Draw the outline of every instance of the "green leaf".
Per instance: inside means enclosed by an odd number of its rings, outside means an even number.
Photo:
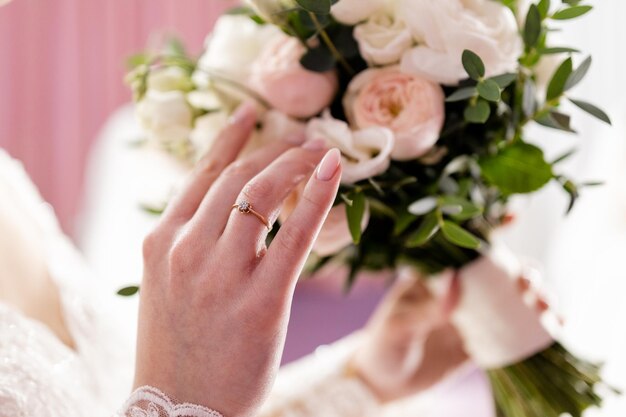
[[[603,110],[592,104],[581,100],[572,99],[568,99],[575,105],[584,111],[588,113],[602,121],[610,125],[612,125],[611,119]]]
[[[485,74],[485,68],[484,64],[482,60],[478,55],[473,52],[469,50],[464,50],[462,56],[462,62],[463,66],[469,77],[475,80],[481,79]]]
[[[504,89],[514,82],[517,78],[519,74],[513,73],[507,73],[496,76],[490,78],[490,79],[496,82],[501,89]]]
[[[540,13],[542,19],[547,17],[548,13],[550,9],[550,0],[541,0],[537,5],[537,7]]]
[[[551,111],[535,119],[537,123],[541,124],[543,126],[571,133],[577,133],[571,126],[571,119],[568,115],[555,111]]]
[[[541,188],[553,178],[552,166],[545,161],[543,151],[534,145],[518,142],[501,150],[498,154],[481,158],[479,162],[483,177],[490,183],[497,187],[506,195],[528,193],[533,192]]]
[[[494,80],[488,79],[479,82],[477,86],[477,90],[480,96],[486,100],[493,102],[498,102],[501,97],[501,91],[499,85]]]
[[[310,49],[306,52],[300,60],[301,65],[308,70],[316,72],[326,72],[333,69],[336,65],[336,61],[331,52],[324,46],[321,46],[316,48]]]
[[[422,246],[428,242],[438,231],[440,227],[437,216],[434,212],[424,217],[417,231],[410,236],[407,241],[406,246],[412,248]]]
[[[557,54],[566,53],[578,53],[581,51],[579,50],[574,48],[568,47],[550,47],[539,50],[541,51],[538,52],[543,55]]]
[[[541,33],[541,14],[538,8],[535,4],[532,4],[529,9],[526,18],[523,35],[525,45],[529,48],[535,47],[540,37]]]
[[[331,9],[331,0],[296,0],[297,4],[307,11],[317,14],[329,14]]]
[[[568,159],[572,156],[577,152],[577,148],[573,148],[558,157],[553,161],[551,163],[553,166],[562,162]]]
[[[477,95],[476,87],[464,87],[466,88],[461,88],[452,93],[451,95],[446,98],[446,102],[454,102],[463,101],[471,98]]]
[[[587,5],[580,6],[576,6],[561,10],[555,13],[552,18],[556,20],[566,20],[575,18],[583,15],[589,12],[594,7]]]
[[[482,214],[483,211],[482,208],[471,202],[463,198],[456,196],[444,196],[440,198],[440,205],[443,211],[445,207],[452,206],[461,208],[457,213],[449,215],[455,220],[458,221],[465,221],[476,217]]]
[[[361,239],[362,231],[361,227],[366,205],[365,195],[360,192],[351,194],[352,205],[346,204],[346,211],[349,229],[354,243],[359,244]]]
[[[567,58],[558,68],[555,72],[548,86],[546,97],[546,101],[550,101],[559,97],[564,92],[565,86],[569,77],[573,70],[572,58]]]
[[[479,238],[474,235],[461,227],[455,223],[450,221],[444,221],[441,227],[443,234],[447,240],[456,245],[464,248],[473,249],[478,249],[481,245]]]
[[[479,99],[475,105],[470,105],[465,109],[464,113],[464,117],[467,122],[480,124],[484,124],[488,120],[491,113],[491,109],[489,105],[485,100]]]
[[[578,84],[586,75],[591,65],[592,61],[591,55],[584,60],[578,68],[571,73],[566,82],[564,89],[566,91],[572,88]]]
[[[137,286],[128,286],[117,291],[117,294],[121,296],[130,296],[134,295],[138,293],[140,288]]]
[[[158,207],[150,205],[144,204],[140,204],[140,209],[144,212],[148,214],[158,216],[162,215],[166,208],[166,206],[165,205]]]

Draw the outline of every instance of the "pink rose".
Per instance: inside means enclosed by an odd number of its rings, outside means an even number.
[[[343,203],[332,208],[317,238],[312,250],[316,255],[324,257],[335,254],[352,243],[352,239],[347,220],[346,207]],[[279,218],[280,222],[284,222],[294,209],[299,200],[304,187],[302,185],[295,190],[284,202]],[[369,222],[370,212],[367,206],[361,224],[361,229],[365,230]]]
[[[356,76],[350,84],[344,98],[344,105],[347,116],[352,125],[361,129],[377,126],[391,129],[395,135],[395,142],[391,157],[396,160],[407,160],[414,159],[427,153],[437,141],[445,119],[445,96],[441,86],[418,76],[404,73],[395,66],[382,69],[369,69]]]
[[[305,52],[305,47],[296,39],[287,35],[276,37],[267,43],[259,56],[252,65],[249,85],[262,96],[276,109],[290,116],[298,118],[309,118],[319,113],[332,102],[338,88],[338,80],[335,71],[320,73],[307,70],[301,65],[299,60]]]

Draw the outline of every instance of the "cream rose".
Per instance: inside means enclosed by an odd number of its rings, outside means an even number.
[[[445,85],[456,85],[461,80],[467,78],[461,59],[463,50],[468,49],[479,55],[485,63],[487,77],[516,70],[518,59],[522,51],[522,43],[518,30],[516,19],[512,11],[500,2],[491,0],[398,0],[398,14],[403,17],[419,45],[406,52],[401,61],[401,67],[404,72],[416,74]]]
[[[348,87],[344,100],[344,106],[348,119],[353,126],[360,129],[378,126],[389,128],[395,135],[395,142],[391,158],[398,160],[407,160],[414,159],[427,153],[437,141],[445,118],[444,92],[439,85],[415,75],[403,73],[395,66],[382,69],[370,69],[363,72],[353,79]]]
[[[307,125],[306,134],[307,140],[324,139],[328,148],[335,147],[342,152],[342,183],[351,184],[381,174],[389,168],[390,158],[394,143],[393,131],[383,127],[373,127],[352,132],[347,123],[333,118],[327,113],[321,118],[312,119]]]
[[[389,13],[382,11],[374,15],[366,22],[355,27],[354,32],[354,36],[358,43],[361,54],[368,63],[375,65],[385,65],[394,64],[398,62],[406,51],[413,45],[413,39],[411,33],[407,27],[403,20],[397,18]]]
[[[187,141],[192,128],[193,118],[192,110],[187,101],[184,93],[179,91],[172,91],[164,92],[153,90],[149,90],[143,100],[138,103],[137,108],[137,115],[141,125],[147,133],[149,140],[161,144],[175,144]]]
[[[334,18],[341,23],[348,25],[353,25],[366,20],[376,13],[388,6],[393,0],[340,0],[332,6],[331,13]]]
[[[276,36],[284,36],[278,27],[271,25],[259,25],[246,16],[240,15],[223,15],[217,20],[213,32],[207,39],[205,52],[198,62],[199,71],[194,74],[194,80],[201,86],[206,86],[208,77],[202,70],[209,71],[239,83],[246,84],[249,77],[249,72],[252,64],[257,58],[267,43]]]
[[[256,11],[261,18],[268,22],[273,22],[277,23],[282,21],[285,19],[281,15],[282,12],[292,9],[297,6],[296,2],[293,0],[246,0],[246,3]]]
[[[307,118],[317,114],[331,103],[336,93],[338,86],[338,79],[335,71],[320,73],[307,70],[300,64],[300,59],[306,51],[305,47],[294,37],[284,35],[274,38],[264,47],[262,52],[251,66],[249,85],[269,102],[276,109],[290,116],[301,118]]]

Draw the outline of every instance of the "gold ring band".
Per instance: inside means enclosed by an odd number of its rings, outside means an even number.
[[[271,231],[271,226],[268,220],[262,215],[253,209],[252,205],[246,200],[242,200],[232,206],[233,209],[237,209],[240,213],[245,214],[252,214],[257,218]]]

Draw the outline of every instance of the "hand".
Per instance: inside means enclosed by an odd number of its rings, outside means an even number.
[[[382,401],[393,401],[415,394],[432,386],[467,360],[459,334],[449,322],[449,316],[455,306],[458,295],[458,287],[454,281],[444,296],[437,298],[431,293],[422,280],[405,272],[391,289],[375,312],[366,328],[365,340],[354,356],[351,364],[358,375]]]
[[[141,292],[135,386],[151,385],[180,401],[207,406],[229,417],[253,416],[268,394],[280,362],[295,283],[316,237],[335,198],[341,176],[340,155],[336,149],[325,154],[319,142],[293,148],[285,143],[266,147],[245,159],[234,162],[255,126],[257,116],[251,105],[243,105],[195,172],[188,185],[168,207],[159,225],[146,239],[144,245],[145,269]],[[231,205],[245,199],[271,223],[275,220],[283,200],[297,184],[309,177],[308,183],[301,201],[267,248],[265,244],[268,229],[256,216],[240,212]]]

